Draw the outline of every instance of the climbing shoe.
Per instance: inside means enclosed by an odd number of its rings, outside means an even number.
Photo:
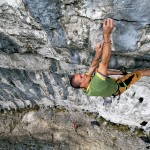
[[[123,75],[127,75],[128,74],[125,67],[123,66],[119,67],[119,68]]]

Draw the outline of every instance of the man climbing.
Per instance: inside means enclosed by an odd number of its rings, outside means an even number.
[[[98,43],[95,50],[96,52],[95,56],[92,62],[91,66],[87,72],[88,73],[82,74],[74,74],[71,78],[70,83],[72,87],[77,88],[82,88],[85,93],[90,96],[97,96],[108,97],[114,95],[114,96],[122,94],[125,90],[127,90],[130,86],[141,78],[141,76],[150,76],[150,69],[144,70],[139,70],[135,71],[132,73],[127,74],[122,77],[117,79],[113,79],[107,76],[108,75],[120,75],[124,74],[120,71],[112,71],[107,69],[109,64],[109,62],[111,55],[111,44],[110,35],[114,27],[114,21],[109,18],[104,20],[103,25],[103,34],[104,42],[102,43]],[[102,54],[102,59],[100,63],[98,62]],[[95,71],[95,74],[92,78],[92,76]]]

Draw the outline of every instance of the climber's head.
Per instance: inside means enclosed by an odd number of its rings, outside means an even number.
[[[77,74],[72,75],[71,79],[70,80],[70,85],[74,88],[84,88],[88,85],[90,81],[90,77],[85,74],[75,73]]]

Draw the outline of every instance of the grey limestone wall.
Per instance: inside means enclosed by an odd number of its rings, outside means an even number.
[[[93,0],[32,0],[2,0],[0,3],[0,107],[1,111],[14,110],[38,107],[45,107],[64,106],[70,111],[75,109],[92,111],[96,112],[100,110],[99,103],[105,108],[100,115],[105,116],[109,120],[107,113],[113,114],[114,110],[111,111],[104,107],[112,104],[112,100],[117,103],[117,100],[112,98],[105,103],[103,98],[90,98],[82,94],[81,91],[72,89],[69,85],[69,76],[75,72],[85,72],[92,60],[95,44],[103,39],[102,32],[102,23],[104,19],[109,17],[115,20],[115,28],[111,37],[112,43],[112,56],[109,67],[115,69],[123,65],[130,69],[128,71],[139,68],[146,68],[150,67],[150,5],[149,0]],[[146,94],[149,88],[149,78],[144,78],[139,84],[137,90],[144,89],[142,97],[148,101],[148,94]],[[140,97],[135,90],[137,88],[133,87],[133,91],[123,95],[122,100],[127,101],[128,98],[132,98],[136,102]],[[133,119],[138,120],[136,125],[140,126],[141,121],[133,117]]]
[[[0,56],[1,92],[0,97],[3,104],[3,101],[23,100],[38,100],[45,97],[51,100],[52,96],[55,100],[55,95],[59,96],[59,99],[66,99],[69,97],[68,76],[75,71],[85,71],[90,64],[94,53],[94,47],[97,42],[102,40],[102,22],[104,18],[110,17],[114,19],[115,23],[115,29],[112,35],[112,50],[113,48],[112,58],[110,64],[110,68],[117,68],[123,65],[131,69],[136,68],[144,68],[149,67],[149,26],[150,22],[149,11],[150,4],[148,0],[144,0],[143,2],[137,0],[133,1],[124,1],[110,0],[106,1],[74,0],[63,1],[55,0],[47,0],[41,1],[37,0],[31,1],[27,0],[19,1],[10,0],[12,1],[5,0],[0,2]]]

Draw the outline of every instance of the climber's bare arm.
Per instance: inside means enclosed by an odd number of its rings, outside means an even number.
[[[98,67],[99,63],[99,60],[102,54],[103,44],[104,43],[97,43],[96,46],[95,50],[96,54],[95,52],[95,57],[93,59],[90,67],[88,71],[87,70],[87,74],[88,76],[92,76],[92,75]]]
[[[103,46],[102,61],[100,63],[98,68],[98,72],[99,72],[104,75],[107,75],[107,70],[109,62],[111,55],[111,46],[110,35],[114,27],[114,21],[111,19],[109,18],[105,20],[104,19],[103,28],[104,43]]]

